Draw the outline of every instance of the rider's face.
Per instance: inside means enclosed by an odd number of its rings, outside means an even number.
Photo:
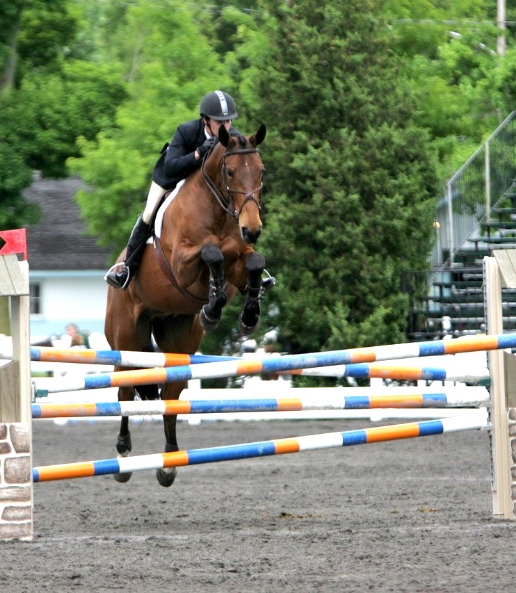
[[[223,125],[229,132],[232,122],[231,120],[219,121],[213,120],[215,119],[210,119],[208,122],[208,130],[213,136],[218,137],[219,128]]]

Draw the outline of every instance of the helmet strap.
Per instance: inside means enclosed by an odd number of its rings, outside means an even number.
[[[210,121],[211,121],[209,117],[208,119],[205,115],[204,117],[204,121],[205,125],[209,131],[211,136],[213,137],[215,136],[212,130]]]

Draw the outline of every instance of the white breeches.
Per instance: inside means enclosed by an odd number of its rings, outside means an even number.
[[[157,184],[153,181],[150,188],[147,199],[146,205],[142,215],[142,219],[146,224],[150,224],[154,216],[156,210],[163,196],[167,190],[166,190]]]

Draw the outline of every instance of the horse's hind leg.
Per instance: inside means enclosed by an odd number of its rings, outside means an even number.
[[[203,332],[197,316],[185,315],[177,315],[161,319],[159,324],[154,323],[153,328],[154,336],[160,348],[166,352],[180,352],[193,354],[198,348],[202,338]],[[176,431],[177,415],[163,416],[165,439],[165,452],[174,452],[179,450]],[[170,382],[163,385],[161,394],[163,400],[177,400],[188,383],[184,382]],[[156,476],[161,485],[167,487],[171,486],[177,475],[176,467],[157,469]]]
[[[239,327],[242,334],[245,335],[251,334],[258,326],[261,312],[260,303],[262,279],[261,279],[263,271],[265,267],[265,260],[263,256],[257,252],[253,252],[247,256],[245,265],[247,274],[247,293],[243,311],[239,319]]]
[[[129,429],[129,419],[127,416],[123,416],[121,420],[120,429],[118,434],[116,447],[119,457],[128,457],[132,449],[131,437]],[[133,399],[132,394],[132,388],[126,388],[119,388],[119,401],[129,401]],[[114,478],[117,482],[122,483],[128,482],[132,475],[132,472],[122,473],[114,474]],[[126,393],[122,393],[123,389]]]
[[[219,323],[223,308],[227,301],[227,297],[224,291],[224,286],[223,255],[220,249],[211,243],[203,247],[201,251],[201,258],[209,268],[210,274],[209,303],[203,306],[200,313],[199,319],[204,330],[208,331],[216,329]]]
[[[165,443],[165,453],[179,451],[176,429],[177,415],[163,416],[164,429],[166,442]],[[166,487],[170,487],[173,483],[177,475],[177,467],[171,467],[156,470],[156,477],[160,485]],[[186,382],[166,384],[163,389],[163,399],[178,399],[181,392],[186,385]]]

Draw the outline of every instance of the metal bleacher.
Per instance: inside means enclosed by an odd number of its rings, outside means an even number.
[[[516,139],[516,110],[507,118],[446,185],[446,190],[437,207],[435,221],[436,239],[432,257],[432,270],[410,272],[403,274],[403,289],[410,299],[410,312],[407,331],[407,339],[416,341],[442,337],[448,335],[461,336],[485,331],[485,319],[483,285],[483,258],[492,254],[494,249],[516,249],[516,161],[515,157]],[[502,306],[504,331],[516,331],[516,289],[502,289]]]

